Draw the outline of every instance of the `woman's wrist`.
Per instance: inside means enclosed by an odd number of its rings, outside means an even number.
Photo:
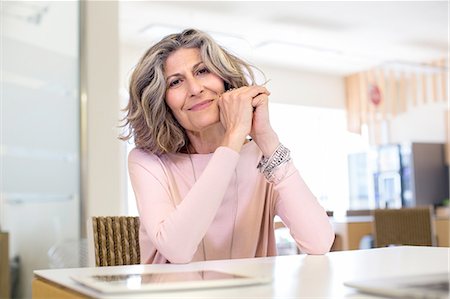
[[[276,150],[280,143],[279,139],[276,133],[271,129],[269,133],[252,136],[255,142],[258,146],[263,154],[264,157],[270,157],[274,152]]]
[[[291,160],[290,155],[290,151],[280,143],[272,155],[268,157],[263,156],[257,166],[261,173],[263,173],[265,177],[268,182],[277,184],[283,179],[286,174],[287,169],[286,164]],[[282,167],[284,171],[279,172]]]
[[[223,140],[221,145],[224,146],[228,147],[236,151],[236,152],[240,152],[241,149],[245,141],[245,137],[247,136],[242,137],[241,134],[236,134],[228,133],[230,134],[225,134],[225,136]]]

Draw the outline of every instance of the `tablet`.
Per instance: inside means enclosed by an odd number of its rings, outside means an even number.
[[[179,272],[152,272],[129,274],[96,275],[82,276],[72,276],[71,278],[79,283],[103,293],[123,293],[138,292],[161,291],[178,290],[225,287],[251,285],[267,283],[271,281],[270,277],[251,276],[229,273],[213,270],[205,270],[201,271]]]
[[[435,274],[413,276],[389,277],[359,281],[353,281],[345,282],[344,285],[354,288],[361,292],[377,295],[386,296],[393,298],[418,298],[422,299],[427,298],[433,298],[440,299],[449,298],[449,283],[450,273],[437,273]]]

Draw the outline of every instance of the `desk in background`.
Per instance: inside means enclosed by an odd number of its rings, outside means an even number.
[[[10,275],[9,254],[9,250],[8,233],[0,231],[0,298],[10,298]]]
[[[34,272],[35,276],[33,283],[33,299],[50,298],[72,299],[87,298],[188,298],[296,298],[300,297],[319,298],[339,298],[359,296],[356,291],[343,285],[344,281],[408,275],[425,275],[442,272],[448,272],[450,248],[404,246],[361,250],[331,252],[325,255],[297,255],[233,260],[211,261],[180,265],[142,265],[107,267],[48,270],[39,270]],[[273,277],[272,283],[261,285],[232,288],[223,288],[169,292],[142,293],[114,295],[107,295],[99,293],[74,282],[70,279],[70,275],[119,274],[126,274],[146,271],[155,270],[166,271],[219,270],[246,275],[269,275]]]
[[[359,249],[361,239],[366,235],[372,234],[373,216],[346,216],[348,217],[336,218],[338,217],[330,218],[335,232],[337,236],[336,244],[333,247],[334,250],[350,250]],[[435,216],[434,221],[435,231],[437,238],[437,245],[440,247],[450,247],[449,234],[449,227],[450,223],[449,218],[436,218]]]

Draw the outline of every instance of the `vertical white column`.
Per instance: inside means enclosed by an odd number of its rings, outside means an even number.
[[[81,55],[82,59],[81,76],[81,124],[82,180],[82,228],[83,236],[87,218],[96,215],[119,215],[125,213],[125,185],[123,179],[125,152],[125,146],[118,138],[119,131],[120,103],[118,81],[119,83],[119,40],[118,17],[118,1],[83,1],[82,12]]]

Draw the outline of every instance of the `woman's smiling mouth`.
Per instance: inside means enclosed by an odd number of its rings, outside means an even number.
[[[190,111],[199,111],[204,109],[210,106],[213,101],[212,99],[210,100],[206,100],[199,103],[195,105],[188,109]]]

